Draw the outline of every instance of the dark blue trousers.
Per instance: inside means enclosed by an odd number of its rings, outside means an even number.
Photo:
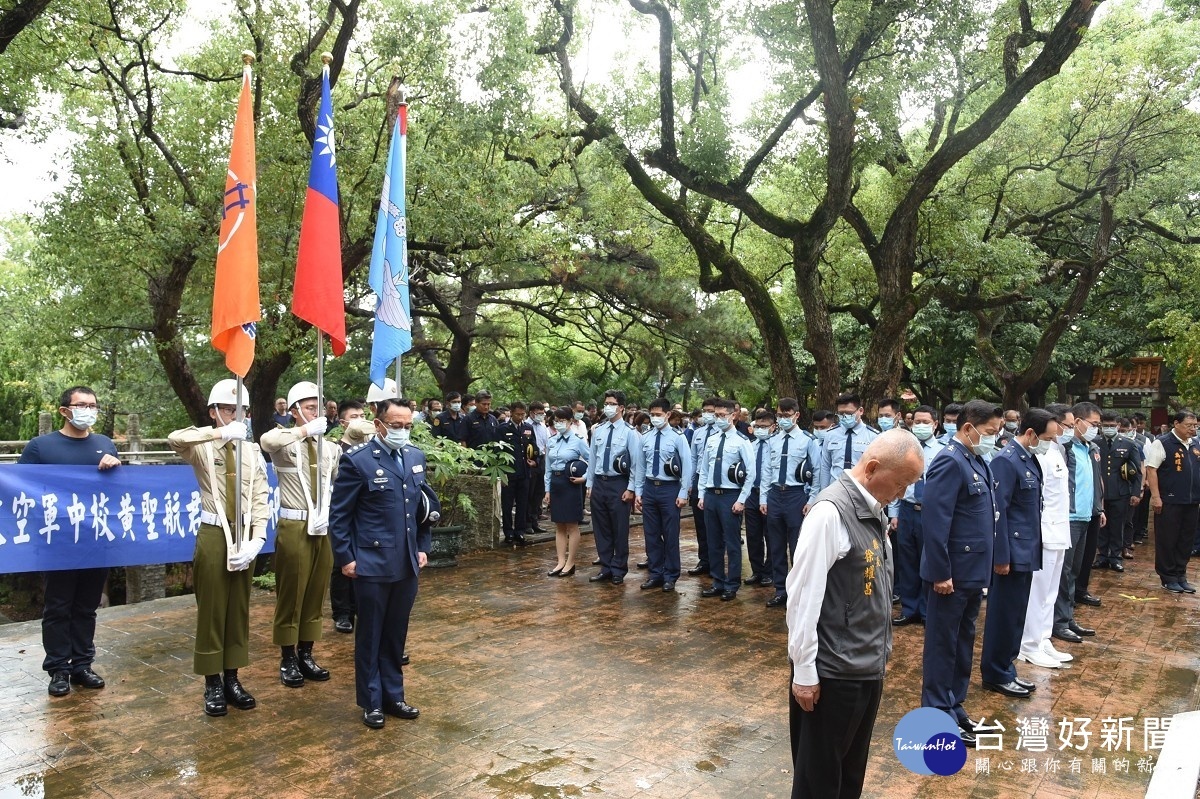
[[[705,495],[705,507],[704,511],[709,545],[709,564],[713,587],[724,591],[735,592],[740,588],[742,555],[741,540],[741,520],[739,515],[733,513],[732,508],[741,489],[707,489]]]
[[[753,489],[750,494],[744,510],[745,524],[745,543],[752,577],[770,576],[770,572],[767,560],[766,537],[766,517],[759,512],[760,498],[758,489]]]
[[[698,483],[694,480],[689,497],[689,505],[691,509],[697,544],[698,563],[696,568],[704,570],[709,568],[709,552],[705,512],[698,509],[697,505],[698,499]]]
[[[1006,575],[993,574],[988,597],[988,610],[984,623],[984,636],[980,666],[982,681],[1001,684],[1009,683],[1016,678],[1015,660],[1019,654],[1033,574],[1029,571],[1011,571]]]
[[[401,661],[405,648],[411,610],[417,594],[418,578],[413,578],[396,581],[373,581],[357,577],[354,585],[358,616],[355,632],[355,671],[357,704],[366,710],[381,708],[385,702],[399,702],[405,699]]]
[[[679,483],[646,479],[642,493],[642,506],[643,524],[650,579],[674,582],[678,580],[681,572],[680,553],[680,510],[675,503],[679,493]]]
[[[94,640],[98,607],[109,572],[107,567],[50,571],[45,573],[44,608],[42,620],[42,637],[45,653],[43,668],[46,672],[66,671],[79,672],[93,665],[95,657]]]
[[[501,482],[502,530],[506,541],[512,540],[517,536],[522,536],[529,530],[530,526],[528,519],[529,512],[528,505],[530,493],[529,486],[529,478],[525,476],[508,475],[507,482]]]
[[[621,496],[628,487],[628,479],[624,477],[608,479],[598,475],[594,479],[591,496],[591,515],[593,534],[602,572],[610,573],[614,576],[624,577],[628,571],[631,504],[622,501]]]
[[[962,705],[966,697],[971,673],[977,620],[982,600],[982,588],[958,588],[946,596],[935,592],[931,583],[925,582],[927,608],[923,655],[922,706],[938,708],[952,715],[964,726],[969,725],[969,719]]]
[[[898,525],[896,533],[895,562],[895,586],[901,598],[901,615],[912,618],[924,618],[926,614],[926,601],[925,590],[920,577],[920,562],[923,550],[923,530],[920,512],[911,503],[901,500],[899,507]]]
[[[785,592],[786,577],[789,569],[789,554],[794,555],[795,547],[803,520],[803,509],[807,501],[807,490],[803,487],[776,486],[771,487],[768,494],[767,543],[770,572],[777,595]]]

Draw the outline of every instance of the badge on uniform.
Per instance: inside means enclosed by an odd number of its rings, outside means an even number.
[[[417,474],[423,473],[424,469],[423,465],[419,464],[412,465],[412,473]]]
[[[382,476],[385,472],[381,469],[377,469],[376,474],[378,476]]]

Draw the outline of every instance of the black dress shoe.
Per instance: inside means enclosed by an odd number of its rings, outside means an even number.
[[[710,569],[707,565],[701,564],[691,569],[687,569],[687,574],[690,576],[698,576],[710,574]]]
[[[224,693],[223,684],[220,675],[211,675],[206,677],[206,685],[204,695],[204,711],[206,715],[218,717],[227,715],[227,704]]]
[[[407,666],[410,662],[410,657],[408,653],[403,653],[400,662],[402,666]]]
[[[340,633],[347,633],[345,634],[353,633],[354,629],[354,622],[347,618],[340,618],[335,620],[334,625],[336,631]]]
[[[774,581],[772,577],[766,576],[762,576],[760,579],[759,585],[765,587],[774,587]]]
[[[902,598],[897,594],[892,594],[892,604],[895,605],[900,604]]]
[[[1069,629],[1077,635],[1086,637],[1095,636],[1095,630],[1090,628],[1086,628],[1079,625],[1076,622],[1072,621],[1068,625]]]
[[[299,664],[299,670],[305,679],[317,681],[326,681],[330,679],[330,675],[329,671],[316,664],[312,656],[311,649],[299,650],[298,658]]]
[[[623,575],[617,576],[619,575],[614,575],[611,579],[612,584],[616,585],[620,585],[624,583],[625,578]]]
[[[1115,561],[1113,561],[1108,564],[1110,569],[1115,572],[1122,573],[1125,571],[1123,564]]]
[[[750,577],[746,578],[743,582],[744,585],[756,585],[760,584],[761,577],[757,574],[751,574]]]
[[[518,535],[514,537],[515,546],[520,547],[525,547],[527,544],[527,542],[523,535]]]
[[[577,567],[573,566],[569,569],[561,572],[556,577],[564,578],[574,576],[576,573],[576,568]]]
[[[920,624],[924,622],[923,618],[919,616],[908,616],[901,615],[892,619],[892,627],[901,627],[916,624]]]
[[[1166,582],[1161,586],[1166,590],[1172,593],[1178,594],[1185,593],[1183,588],[1178,582]]]
[[[248,710],[256,708],[256,699],[241,685],[237,676],[227,676],[224,681],[224,695],[227,702],[231,704],[239,710]]]
[[[641,561],[636,564],[636,568],[640,570],[644,570],[649,569],[649,560],[644,560],[646,561]]]
[[[654,588],[662,587],[665,583],[663,579],[651,579],[644,582],[640,585],[641,590],[650,590]]]
[[[1098,607],[1102,604],[1101,599],[1089,593],[1087,593],[1082,595],[1076,596],[1075,600],[1077,604],[1081,604]]]
[[[370,728],[375,729],[383,728],[385,724],[385,718],[382,709],[363,710],[363,723]]]
[[[710,587],[701,591],[700,596],[703,598],[719,597],[724,593],[722,589]]]
[[[1101,569],[1105,569],[1109,568],[1111,564],[1108,560],[1096,560],[1092,565],[1092,570]]]
[[[777,594],[770,599],[766,601],[766,607],[772,608],[779,607],[785,607],[787,603],[787,598],[786,594]]]
[[[597,558],[593,560],[591,565],[596,566],[601,564],[601,559]]]
[[[281,683],[285,686],[291,688],[298,688],[304,686],[304,676],[300,669],[298,656],[293,655],[291,656],[285,656],[281,658],[279,670]]]
[[[1178,584],[1184,593],[1195,594],[1197,589],[1185,580],[1178,582]]]
[[[725,602],[731,601],[735,599],[738,591],[723,591],[721,594],[721,600]]]
[[[960,727],[958,734],[964,745],[969,748],[976,748],[976,734],[968,728]]]
[[[48,687],[48,693],[52,696],[60,697],[70,693],[70,673],[64,670],[51,673],[51,678]]]
[[[675,582],[671,581],[665,581],[662,586],[662,592],[673,592],[675,589]]]
[[[563,571],[563,567],[559,567],[547,572],[547,577],[559,577]]]
[[[409,705],[402,701],[399,702],[385,703],[382,710],[389,715],[408,720],[416,719],[419,715],[420,711],[416,708]]]
[[[70,682],[74,685],[92,689],[101,689],[105,687],[105,681],[89,667],[84,668],[73,672],[70,677]]]
[[[593,583],[607,581],[611,580],[613,577],[612,573],[603,572],[590,576],[588,581]]]
[[[1081,643],[1083,638],[1068,628],[1053,629],[1052,637],[1073,643]]]
[[[984,689],[1007,696],[1017,698],[1028,698],[1031,692],[1014,681],[1002,684],[998,683],[992,683],[984,681],[982,685]]]
[[[1037,690],[1037,685],[1033,682],[1024,680],[1016,676],[1013,681],[1013,682],[1031,693]]]

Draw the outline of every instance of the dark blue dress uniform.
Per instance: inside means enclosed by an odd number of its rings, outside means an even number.
[[[921,443],[924,466],[923,476],[907,488],[903,497],[894,503],[898,521],[895,538],[895,589],[901,600],[901,616],[909,619],[922,620],[926,617],[926,591],[920,576],[920,566],[924,543],[922,512],[929,466],[945,446],[936,439],[931,437]]]
[[[502,529],[506,543],[522,539],[529,526],[528,504],[530,495],[529,482],[533,475],[534,468],[527,463],[527,456],[531,447],[535,461],[540,454],[533,425],[525,420],[519,424],[510,420],[498,428],[499,441],[508,445],[508,452],[512,457],[513,471],[501,485]]]
[[[1165,458],[1156,469],[1159,493],[1163,506],[1155,521],[1155,568],[1164,586],[1186,583],[1188,561],[1200,512],[1200,439],[1193,435],[1186,443],[1180,440],[1173,430],[1158,437],[1157,441],[1162,447]]]
[[[478,449],[486,444],[495,442],[499,440],[499,423],[496,417],[488,413],[484,413],[474,410],[466,418],[466,426],[465,445],[473,449]]]
[[[1110,438],[1103,436],[1095,440],[1100,452],[1102,472],[1104,479],[1104,502],[1106,525],[1099,530],[1098,539],[1097,564],[1123,566],[1123,551],[1125,544],[1125,530],[1134,510],[1130,502],[1132,496],[1142,496],[1142,472],[1143,458],[1141,450],[1135,442],[1120,437]]]
[[[426,481],[426,461],[423,451],[407,444],[394,452],[375,438],[343,454],[332,490],[329,523],[335,563],[340,568],[351,562],[356,562],[355,594],[358,616],[355,644],[356,704],[367,710],[405,700],[401,660],[404,652],[410,614],[418,589],[418,552],[428,553],[431,545],[431,525],[418,523],[422,491]]]
[[[1042,568],[1042,543],[1041,530],[1043,478],[1041,468],[1036,458],[1011,436],[1009,443],[990,463],[995,485],[998,516],[993,561],[997,565],[1009,564],[1009,574],[992,574],[980,667],[983,682],[1006,684],[1016,679],[1015,660],[1019,654],[1033,574]]]
[[[431,428],[434,435],[449,438],[465,446],[467,439],[467,416],[460,412],[456,413],[450,410],[446,410],[434,417]]]
[[[956,717],[962,727],[970,725],[963,707],[971,672],[977,620],[984,588],[989,585],[993,564],[993,545],[997,521],[993,482],[987,462],[972,453],[961,441],[952,440],[930,465],[924,490],[922,516],[924,539],[920,573],[926,587],[926,625],[923,656],[922,706],[935,707]],[[944,596],[933,590],[933,584],[953,578],[953,592]]]

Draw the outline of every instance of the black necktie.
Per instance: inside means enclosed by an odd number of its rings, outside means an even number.
[[[723,452],[726,438],[724,433],[721,433],[719,442],[715,457],[713,473],[713,483],[714,487],[721,487],[724,485],[723,472]]]
[[[656,479],[660,476],[660,450],[662,431],[661,429],[656,432],[655,444],[653,453],[652,474]]]
[[[762,473],[763,454],[764,450],[768,445],[766,441],[765,440],[758,442],[758,450],[756,458],[756,481]]]
[[[610,472],[610,453],[613,434],[615,427],[610,424],[610,427],[606,441],[602,472],[606,475]]]
[[[915,484],[913,496],[915,504],[922,504],[925,476],[927,470],[927,466],[923,466],[923,470],[922,475]],[[924,462],[926,455],[924,450],[928,448],[928,443],[922,442],[922,456]]]
[[[853,429],[848,429],[846,433],[846,441],[844,455],[844,469],[851,469],[853,465],[852,460],[852,443]]]
[[[779,473],[777,477],[776,485],[781,486],[785,486],[787,481],[788,453],[790,439],[790,435],[784,434],[779,466]]]

